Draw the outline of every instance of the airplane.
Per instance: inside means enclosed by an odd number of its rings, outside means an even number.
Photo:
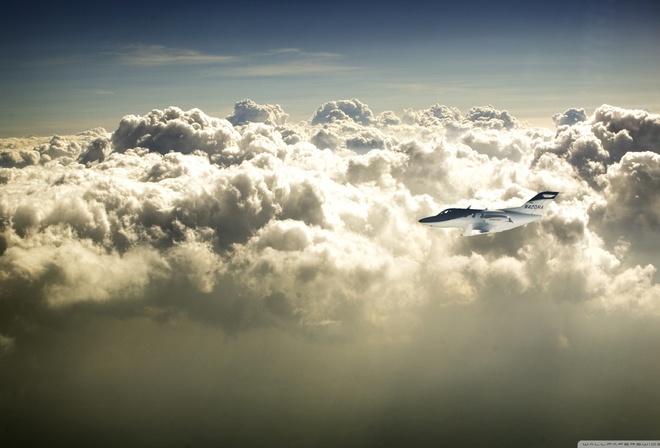
[[[523,205],[519,207],[494,210],[471,209],[471,205],[467,208],[449,208],[444,210],[437,215],[420,219],[419,222],[433,227],[454,228],[460,228],[464,229],[463,236],[470,236],[500,232],[508,230],[540,220],[548,205],[560,192],[546,191],[537,194]]]

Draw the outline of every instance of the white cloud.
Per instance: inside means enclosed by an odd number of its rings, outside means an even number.
[[[367,106],[355,98],[350,100],[330,101],[319,107],[312,118],[312,124],[318,124],[331,123],[335,121],[351,120],[356,123],[367,125],[371,124],[374,119],[373,113]]]
[[[145,116],[141,117],[132,115],[126,116],[120,121],[119,128],[112,134],[112,141],[115,151],[122,152],[135,147],[143,147],[164,154],[173,151],[186,154],[198,150],[214,155],[234,146],[239,137],[232,127],[230,123],[222,119],[209,117],[197,108],[186,112],[176,107],[171,107],[164,110],[154,110]]]
[[[422,126],[447,125],[462,120],[462,115],[458,109],[453,107],[449,107],[444,105],[436,104],[425,110],[415,111],[408,109],[404,112],[404,122],[410,124],[418,124]]]
[[[195,50],[178,48],[174,48],[157,45],[129,45],[117,50],[114,54],[120,63],[128,65],[146,66],[188,65],[223,64],[236,59],[232,56],[207,54]]]
[[[316,74],[324,74],[342,72],[352,70],[352,68],[334,63],[334,61],[327,62],[320,60],[298,60],[292,61],[267,64],[246,65],[229,70],[228,73],[237,76],[254,76],[261,77],[293,75]]]
[[[660,297],[660,284],[653,282],[653,276],[657,270],[653,265],[648,265],[643,267],[638,265],[633,268],[630,268],[617,275],[614,279],[609,281],[606,288],[605,294],[598,299],[598,305],[609,311],[613,311],[617,309],[623,309],[644,316],[660,316],[660,303],[657,298]]]
[[[639,245],[639,238],[656,239],[652,207],[631,210],[632,203],[648,204],[653,196],[638,198],[655,190],[654,175],[631,178],[628,169],[653,173],[653,153],[630,153],[614,164],[603,144],[603,109],[588,120],[562,126],[556,136],[518,129],[515,118],[489,107],[472,109],[466,116],[440,105],[421,112],[406,112],[409,121],[380,120],[359,100],[332,101],[320,107],[311,120],[312,127],[292,125],[289,135],[297,135],[296,144],[289,145],[281,138],[287,127],[281,107],[239,101],[229,121],[208,116],[198,109],[186,111],[173,107],[140,116],[125,116],[110,138],[101,130],[74,137],[56,137],[33,148],[42,163],[58,162],[53,167],[27,169],[6,178],[10,187],[3,196],[3,220],[9,224],[7,262],[27,253],[24,241],[38,241],[48,235],[68,234],[67,245],[47,249],[32,242],[48,258],[64,259],[68,253],[92,265],[115,264],[119,278],[124,274],[125,259],[139,246],[153,247],[165,266],[177,265],[182,275],[206,294],[213,294],[228,269],[236,276],[249,278],[257,267],[244,267],[235,272],[234,251],[258,267],[285,265],[289,262],[265,261],[281,252],[256,251],[256,260],[244,254],[261,246],[262,230],[279,228],[274,223],[298,223],[305,232],[325,231],[323,238],[362,248],[376,263],[379,281],[365,270],[364,285],[392,283],[395,263],[408,267],[411,278],[417,275],[426,230],[416,225],[416,218],[457,201],[483,206],[520,203],[536,189],[551,188],[561,191],[565,202],[540,225],[519,231],[519,236],[539,235],[539,228],[550,233],[527,244],[547,244],[548,235],[587,254],[606,254],[607,268],[589,256],[568,258],[547,275],[582,282],[576,291],[581,300],[590,300],[602,292],[592,285],[594,278],[617,274],[615,269],[635,269],[630,251],[620,261],[614,253],[613,234],[622,221],[631,228],[642,225],[627,240]],[[303,256],[306,266],[274,271],[273,285],[286,285],[289,272],[307,271],[314,290],[320,291],[320,302],[333,304],[326,291],[337,280],[366,265],[364,257],[348,264],[350,271],[332,274],[326,262],[348,262],[348,253],[327,247]],[[523,294],[538,273],[526,271],[521,263],[536,263],[535,259],[494,244],[482,257],[503,252],[508,258],[485,261],[489,273],[500,265],[517,274],[514,289]],[[44,289],[56,298],[68,293],[69,301],[111,299],[115,290],[105,287],[71,289],[66,280]],[[483,279],[464,290],[477,296],[492,274],[475,272],[475,259],[448,277]],[[371,289],[351,282],[340,297],[351,297],[348,291],[360,292],[352,301],[364,310],[374,305],[362,293]],[[252,293],[265,298],[275,293],[291,301],[301,291],[268,289]],[[640,122],[654,123],[652,117],[644,116],[618,132],[640,132]],[[317,307],[313,299],[291,307],[304,315]],[[71,273],[58,267],[64,278],[86,278],[88,284],[97,285],[102,280]],[[94,255],[95,246],[125,255],[119,258]],[[37,201],[17,195],[26,188],[32,188]],[[320,313],[317,321],[336,320],[337,315]],[[202,254],[198,262],[181,262],[194,253]],[[564,159],[577,170],[573,172],[552,157]],[[410,295],[400,292],[391,297],[393,302]],[[13,151],[30,151],[6,142]],[[396,258],[388,261],[383,250],[390,251]],[[91,242],[78,247],[75,238]],[[240,130],[229,123],[249,124]],[[584,184],[584,180],[599,188],[595,191]],[[383,293],[366,294],[383,300]],[[602,218],[592,225],[588,216]],[[414,287],[402,277],[403,287]],[[50,304],[64,300],[48,297]],[[559,260],[571,253],[558,252]],[[322,253],[325,261],[312,259]],[[413,295],[427,297],[423,290]],[[272,231],[265,235],[273,242]]]
[[[96,128],[82,133],[74,137],[65,137],[56,135],[50,138],[38,137],[33,137],[22,139],[4,139],[0,144],[0,167],[16,167],[21,168],[31,165],[44,164],[54,159],[67,163],[82,158],[89,161],[103,157],[104,152],[109,152],[107,145],[108,133],[102,128]]]
[[[334,53],[322,52],[309,52],[294,48],[283,48],[261,53],[245,54],[235,58],[236,64],[219,68],[204,69],[204,76],[264,77],[285,76],[295,76],[315,74],[326,74],[353,71],[357,68],[342,63],[342,55]]]
[[[234,113],[226,119],[234,125],[243,125],[251,122],[256,123],[261,123],[281,125],[285,124],[288,114],[285,113],[279,105],[259,105],[250,99],[246,99],[236,103],[234,107]]]
[[[0,351],[18,373],[31,368],[22,362],[29,357],[47,378],[49,362],[70,373],[75,387],[65,387],[81,409],[91,409],[86,394],[74,390],[91,390],[103,398],[116,386],[117,371],[127,376],[127,386],[160,396],[156,374],[168,391],[183,383],[189,392],[210,391],[210,402],[192,404],[195,411],[207,408],[246,418],[238,402],[273,411],[282,400],[297,400],[303,415],[341,413],[353,399],[361,402],[356,440],[369,440],[370,424],[387,433],[381,417],[384,409],[401,419],[401,408],[418,418],[429,418],[410,402],[423,403],[438,416],[452,400],[459,415],[481,411],[493,418],[501,412],[517,421],[530,394],[550,406],[530,411],[541,421],[565,424],[565,418],[552,412],[575,398],[574,390],[591,391],[596,368],[584,356],[601,361],[604,399],[623,405],[629,402],[614,392],[630,382],[620,360],[640,362],[656,351],[659,285],[657,281],[659,159],[655,138],[658,115],[603,106],[587,118],[577,108],[557,116],[558,131],[525,128],[506,112],[483,106],[465,113],[446,106],[377,115],[356,99],[327,102],[305,123],[288,124],[280,106],[241,101],[228,119],[212,117],[197,109],[185,111],[175,107],[124,117],[111,135],[99,129],[73,136],[1,141],[4,163],[0,173]],[[493,236],[463,238],[460,231],[421,227],[416,220],[452,205],[492,207],[517,205],[543,188],[562,192],[541,222]],[[29,402],[51,411],[50,396],[27,386]],[[636,385],[657,397],[657,378],[640,373]],[[575,417],[578,427],[604,428],[600,415],[584,416]],[[101,412],[92,407],[93,418],[79,415],[72,411],[92,433]],[[220,398],[217,382],[246,395]],[[589,410],[599,409],[599,395],[581,395]],[[645,410],[627,406],[630,418],[649,421]],[[33,381],[7,372],[3,379],[19,386]],[[58,361],[46,355],[53,348],[70,353]],[[475,386],[479,391],[479,405],[464,399]],[[139,400],[127,396],[118,400],[130,410]],[[635,336],[638,322],[647,322],[646,336]],[[174,403],[187,402],[174,394]]]
[[[496,129],[512,129],[518,125],[518,121],[506,111],[500,111],[495,109],[491,106],[486,106],[484,107],[474,107],[469,110],[465,118],[476,125]]]
[[[584,109],[579,109],[571,108],[562,113],[557,113],[552,117],[554,122],[558,126],[571,126],[580,122],[586,121],[587,117],[586,113]]]

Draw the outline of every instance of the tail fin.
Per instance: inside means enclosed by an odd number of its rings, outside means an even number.
[[[545,191],[539,193],[520,207],[505,209],[508,211],[527,214],[536,215],[542,215],[545,211],[547,206],[560,192]]]

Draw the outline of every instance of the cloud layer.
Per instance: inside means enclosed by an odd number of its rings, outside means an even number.
[[[13,416],[0,426],[0,436],[21,441],[40,441],[30,427],[50,428],[58,441],[84,440],[98,444],[162,444],[204,446],[219,442],[267,445],[295,440],[294,445],[434,445],[467,442],[515,446],[557,446],[592,438],[651,438],[660,396],[657,384],[660,289],[656,272],[660,238],[660,115],[603,105],[590,115],[578,108],[554,115],[557,130],[525,127],[505,111],[476,106],[465,114],[446,106],[377,115],[356,98],[322,104],[308,122],[290,124],[282,107],[243,100],[227,118],[210,117],[198,109],[184,111],[175,107],[122,118],[116,130],[94,129],[75,136],[0,140],[0,359],[10,367],[0,374],[2,412]],[[460,231],[428,229],[416,221],[451,205],[492,207],[517,205],[545,188],[562,192],[541,222],[498,235],[463,238]],[[103,429],[108,418],[118,430]]]

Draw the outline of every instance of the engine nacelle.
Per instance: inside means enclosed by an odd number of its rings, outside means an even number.
[[[507,215],[502,213],[490,212],[492,213],[483,213],[481,214],[481,218],[485,221],[489,223],[493,223],[512,222],[511,218]]]

